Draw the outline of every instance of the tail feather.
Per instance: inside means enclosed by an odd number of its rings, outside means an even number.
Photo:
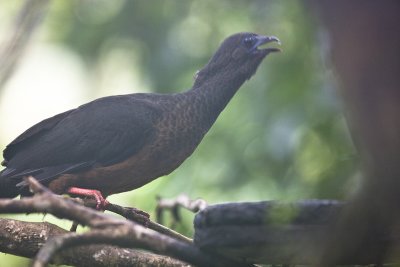
[[[12,179],[4,177],[9,171],[7,168],[0,171],[0,198],[13,198],[20,194],[19,189],[16,185],[22,180],[20,179]]]
[[[38,181],[45,185],[49,183],[54,178],[65,173],[72,173],[84,170],[90,168],[93,164],[93,162],[82,162],[84,163],[71,164],[67,164],[55,166],[46,167],[35,169],[29,169],[21,171],[10,167],[7,167],[0,172],[0,198],[13,198],[20,194],[25,196],[26,195],[30,195],[27,182],[22,178],[30,175],[34,176]]]

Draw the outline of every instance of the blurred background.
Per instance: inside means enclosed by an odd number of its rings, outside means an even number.
[[[111,196],[109,201],[126,206],[134,206],[154,214],[157,195],[170,199],[184,192],[191,198],[204,198],[209,204],[236,201],[279,200],[292,200],[316,198],[342,199],[358,187],[358,160],[346,124],[336,89],[337,83],[328,58],[329,49],[327,37],[301,1],[227,1],[172,1],[76,0],[70,1],[50,1],[27,46],[20,55],[18,62],[0,86],[0,145],[2,149],[24,130],[45,118],[103,96],[141,92],[154,92],[171,93],[183,91],[191,87],[195,72],[203,67],[225,37],[237,32],[246,31],[278,36],[282,42],[282,54],[272,54],[263,62],[255,76],[242,87],[218,119],[197,150],[182,166],[167,177],[163,177],[135,191]],[[0,44],[3,49],[15,32],[16,21],[26,1],[0,1]],[[188,236],[192,234],[192,214],[184,211],[184,223],[177,229]],[[8,262],[7,266],[19,266],[27,260],[9,255],[1,255],[0,259]],[[11,217],[23,220],[42,221],[43,215],[20,215]],[[71,222],[57,220],[48,215],[43,219],[68,228]]]

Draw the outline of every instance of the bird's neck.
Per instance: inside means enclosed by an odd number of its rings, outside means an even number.
[[[221,75],[212,77],[199,83],[196,81],[192,89],[185,93],[187,96],[192,99],[193,110],[197,110],[197,117],[210,127],[215,121],[219,115],[229,102],[234,95],[244,82],[246,79],[237,75],[226,75]]]

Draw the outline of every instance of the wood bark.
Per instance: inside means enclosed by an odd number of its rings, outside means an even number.
[[[53,258],[52,263],[57,264],[80,266],[97,266],[101,267],[116,266],[136,266],[140,265],[151,266],[162,266],[173,267],[188,266],[188,264],[166,256],[163,256],[138,250],[122,248],[104,245],[100,245],[79,246],[65,250],[59,253]],[[34,222],[26,222],[9,219],[0,219],[0,251],[23,257],[33,258],[47,241],[52,238],[69,234],[69,232],[53,224],[45,222],[36,223]]]

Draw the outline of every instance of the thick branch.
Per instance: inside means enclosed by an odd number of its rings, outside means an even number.
[[[187,266],[187,264],[171,258],[141,251],[130,249],[124,249],[111,246],[99,245],[92,245],[88,246],[81,246],[68,249],[62,251],[53,259],[53,263],[70,265],[107,267],[108,266],[135,266],[139,264],[149,266],[165,266],[170,267]],[[43,245],[48,240],[54,237],[61,236],[69,233],[69,232],[55,225],[45,222],[38,223],[32,222],[24,222],[16,220],[6,219],[0,219],[0,251],[6,253],[31,258],[35,256]]]

